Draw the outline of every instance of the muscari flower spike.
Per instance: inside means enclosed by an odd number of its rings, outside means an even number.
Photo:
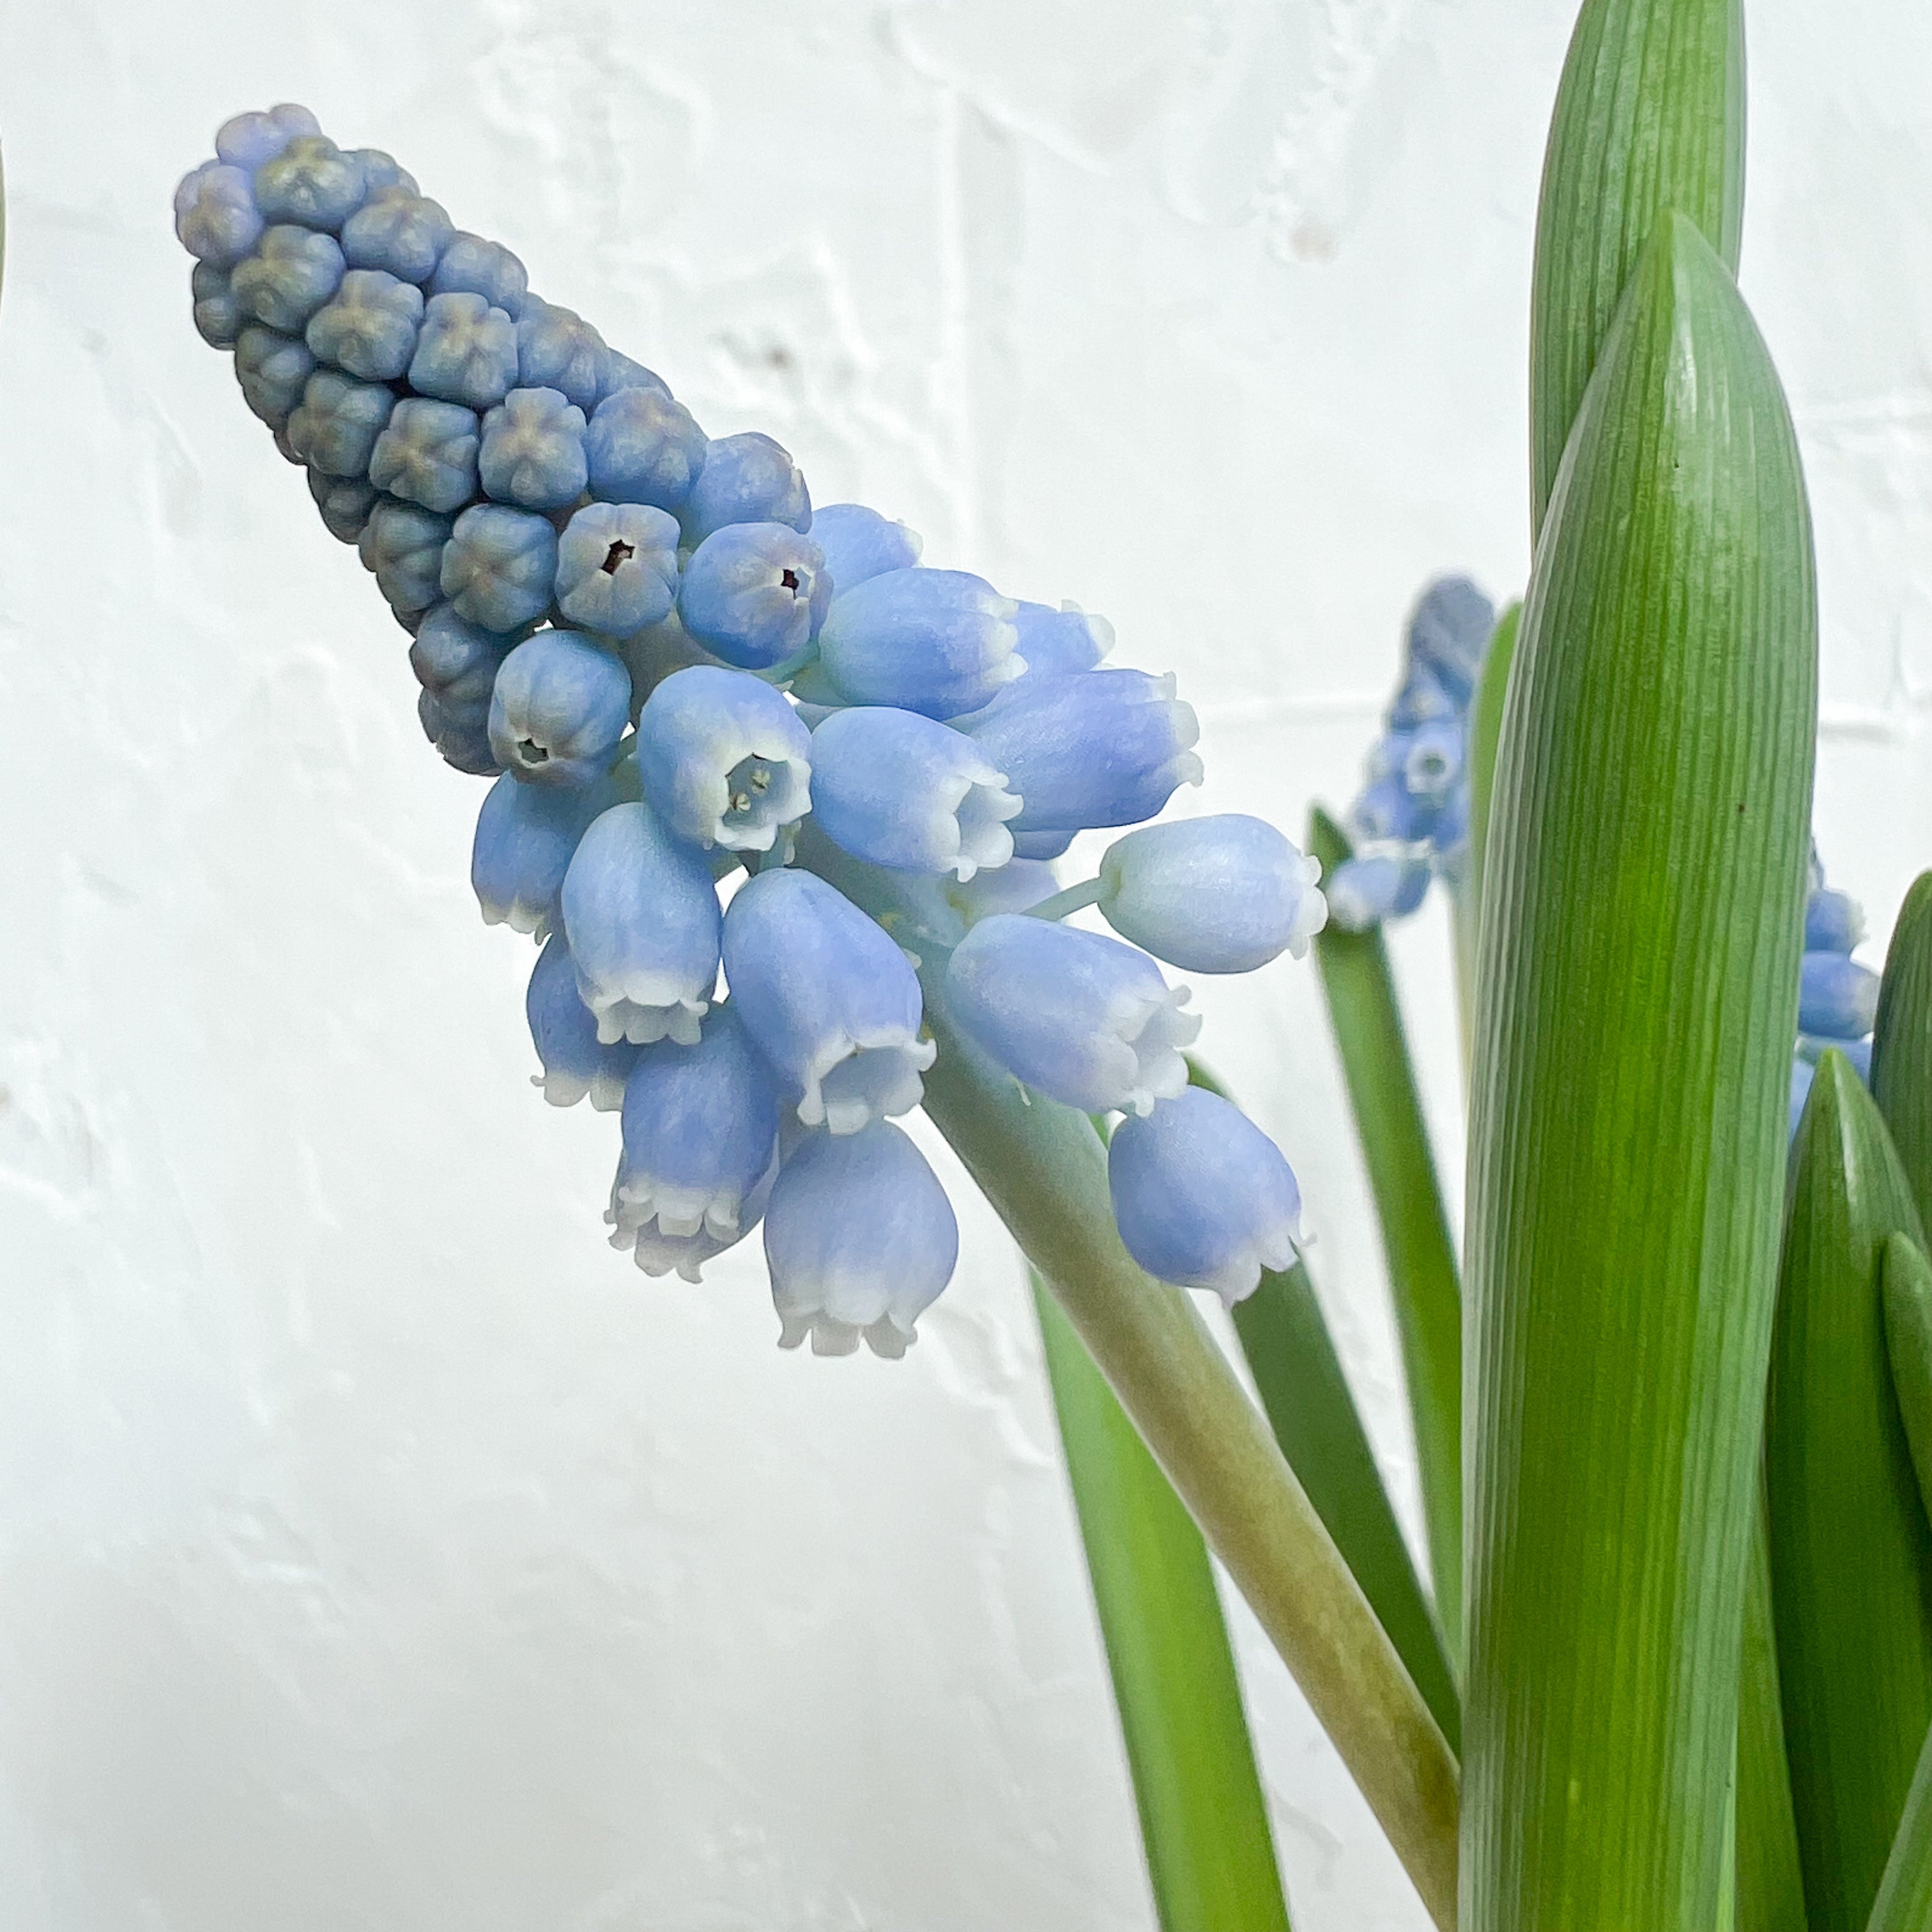
[[[1449,576],[1430,584],[1411,613],[1406,634],[1402,680],[1368,760],[1366,783],[1347,817],[1355,854],[1338,867],[1326,888],[1329,912],[1339,928],[1358,932],[1417,910],[1433,876],[1459,882],[1466,863],[1468,818],[1466,748],[1469,710],[1496,618],[1490,601],[1467,578]]]
[[[1849,894],[1827,886],[1814,843],[1811,854],[1800,976],[1798,1033],[1794,1047],[1790,1087],[1789,1130],[1794,1140],[1820,1059],[1826,1051],[1834,1048],[1844,1054],[1862,1081],[1869,1082],[1880,976],[1850,956],[1866,936],[1863,909]]]
[[[1303,950],[1324,914],[1312,864],[1261,821],[1237,815],[1149,828],[1115,840],[1095,881],[1061,891],[1049,865],[1083,831],[1141,825],[1201,773],[1196,719],[1167,678],[1107,668],[1112,627],[1073,605],[1016,602],[968,572],[924,567],[916,533],[861,504],[814,505],[790,453],[755,430],[710,439],[658,376],[607,344],[588,320],[532,292],[522,262],[497,242],[462,231],[388,154],[334,145],[305,110],[286,104],[230,120],[176,200],[197,332],[232,356],[246,403],[304,472],[325,527],[357,549],[408,638],[424,735],[456,770],[494,778],[476,822],[470,876],[484,917],[539,940],[525,1006],[545,1100],[622,1112],[622,1145],[606,1220],[645,1272],[691,1279],[760,1225],[784,1346],[900,1356],[954,1270],[958,1234],[943,1184],[896,1120],[918,1106],[935,1054],[908,936],[975,1053],[1048,1102],[1126,1114],[1109,1168],[1122,1238],[1150,1273],[1232,1296],[1292,1254],[1298,1210],[1292,1175],[1274,1144],[1228,1104],[1187,1087],[1182,1052],[1198,1026],[1156,963],[1234,973]],[[1373,776],[1416,802],[1389,818],[1404,834],[1455,824],[1462,726],[1487,620],[1476,592],[1438,589],[1412,624],[1411,671]],[[1847,1025],[1864,1012],[1843,906],[1820,901],[1810,1016]],[[1056,922],[1093,905],[1119,938]]]

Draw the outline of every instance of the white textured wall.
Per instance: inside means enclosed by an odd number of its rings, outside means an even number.
[[[0,1924],[40,1932],[1121,1932],[1149,1925],[1130,1806],[1025,1300],[1001,1231],[962,1184],[963,1266],[904,1365],[780,1357],[753,1244],[702,1290],[645,1282],[600,1240],[614,1124],[536,1097],[520,1010],[528,946],[478,924],[464,879],[476,786],[444,770],[418,738],[402,637],[190,327],[168,193],[230,112],[292,96],[345,141],[391,147],[458,217],[524,253],[537,284],[669,376],[713,432],[765,428],[799,453],[820,500],[861,496],[922,527],[931,559],[1112,615],[1127,662],[1180,670],[1207,724],[1205,803],[1300,818],[1311,796],[1345,800],[1418,580],[1456,565],[1507,592],[1525,568],[1523,320],[1535,176],[1570,0],[5,0],[0,106],[12,199],[0,362]],[[1755,0],[1748,286],[1785,368],[1810,463],[1822,544],[1827,721],[1818,820],[1834,872],[1887,921],[1932,838],[1925,727],[1932,665],[1932,18],[1905,0]],[[1253,982],[1202,988],[1210,1046],[1302,1172],[1323,1287],[1372,1424],[1408,1483],[1378,1266],[1310,969],[1283,963]],[[1237,1611],[1282,1856],[1304,1928],[1418,1928],[1420,1912],[1291,1686]],[[1460,1159],[1438,920],[1400,940],[1452,1173]]]

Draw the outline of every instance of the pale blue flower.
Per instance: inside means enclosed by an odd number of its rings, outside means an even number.
[[[488,722],[490,742],[499,761],[514,776],[541,786],[582,787],[607,772],[629,722],[632,692],[630,674],[617,658],[574,631],[542,629],[510,652],[495,678]]]
[[[650,505],[674,513],[685,503],[705,458],[708,440],[686,410],[668,394],[645,387],[624,389],[599,403],[590,419],[585,438],[590,493],[599,500]]]
[[[395,405],[395,393],[385,385],[358,382],[337,370],[318,368],[305,385],[302,401],[290,416],[287,425],[290,442],[300,460],[329,474],[354,478],[367,476],[375,443]]]
[[[685,567],[679,591],[679,612],[686,632],[704,648],[730,664],[750,670],[776,666],[802,651],[824,621],[832,589],[816,544],[788,526],[774,521],[732,524],[703,540]]]
[[[1142,1114],[1185,1088],[1189,1075],[1183,1051],[1199,1033],[1200,1018],[1180,1010],[1188,989],[1168,987],[1154,961],[1118,940],[1022,914],[998,914],[971,927],[952,955],[946,978],[947,1001],[957,1022],[992,1058],[1029,1088],[1090,1113],[1127,1109]]]
[[[441,562],[440,587],[464,617],[492,631],[512,632],[541,617],[550,604],[556,573],[558,540],[553,525],[538,514],[493,503],[473,505],[458,518]]]
[[[1063,856],[1070,848],[1075,833],[1070,830],[1046,832],[1016,830],[1013,832],[1016,859],[1031,862],[1048,862]]]
[[[1805,914],[1804,946],[1806,952],[1827,952],[1849,955],[1865,937],[1865,921],[1862,907],[1848,893],[1822,886],[1809,895]]]
[[[917,980],[904,953],[883,929],[830,884],[812,874],[783,868],[761,872],[740,888],[725,916],[723,954],[726,980],[746,1028],[797,1104],[798,1118],[808,1126],[827,1125],[833,1134],[854,1134],[874,1119],[909,1112],[922,1097],[922,1074],[936,1056],[936,1045],[919,1037],[922,1006]]]
[[[1815,1078],[1816,1067],[1810,1061],[1802,1058],[1794,1058],[1791,1068],[1788,1109],[1788,1140],[1796,1138]]]
[[[710,870],[700,851],[674,838],[645,803],[614,806],[592,822],[572,859],[562,890],[561,908],[584,997],[597,1016],[600,1039],[648,1043],[666,1037],[693,1046],[715,986],[719,959],[720,913]]]
[[[1446,800],[1462,774],[1464,757],[1464,731],[1460,722],[1443,719],[1423,724],[1410,734],[1403,758],[1402,778],[1409,791],[1423,800],[1438,805]]]
[[[872,577],[848,592],[838,588],[820,632],[820,669],[844,700],[854,704],[896,706],[944,720],[977,710],[1024,670],[1024,661],[1016,654],[1016,604],[978,577],[959,572],[908,568]]]
[[[554,511],[573,503],[582,495],[588,476],[584,443],[585,424],[584,412],[554,388],[520,388],[512,390],[484,418],[478,469],[484,489],[495,500],[532,510]]]
[[[590,822],[615,800],[606,788],[572,790],[523,784],[506,772],[491,787],[479,812],[472,846],[470,878],[486,925],[504,924],[541,939],[550,931],[558,914],[563,883],[572,858]]]
[[[253,322],[241,329],[236,342],[235,371],[248,408],[272,429],[283,429],[298,402],[316,365],[314,356],[302,339]]]
[[[596,404],[601,406],[602,401],[618,394],[639,389],[651,391],[668,398],[670,388],[656,373],[606,344],[599,351],[598,375],[596,388]]]
[[[1022,601],[1012,619],[1018,634],[1017,652],[1026,665],[1029,677],[1094,670],[1108,656],[1115,642],[1113,626],[1103,617],[1084,612],[1076,603],[1066,602],[1057,609],[1042,604]]]
[[[1252,816],[1230,814],[1143,827],[1113,842],[1100,862],[1099,909],[1116,932],[1163,962],[1190,971],[1240,974],[1258,969],[1286,950],[1299,959],[1328,917],[1318,861],[1303,854],[1273,826]]]
[[[812,525],[811,500],[802,476],[788,452],[772,439],[754,431],[712,440],[690,494],[679,510],[687,544],[694,546],[726,524],[778,522],[804,533]]]
[[[520,302],[528,288],[527,274],[519,258],[501,244],[466,232],[457,231],[444,247],[428,286],[432,296],[452,292],[479,296],[489,307],[506,311]],[[512,365],[503,388],[513,386],[515,378],[514,328],[512,325]]]
[[[766,1210],[764,1245],[783,1348],[794,1348],[809,1337],[814,1354],[839,1355],[854,1352],[862,1338],[877,1355],[896,1359],[915,1341],[916,1319],[946,1287],[957,1262],[958,1226],[943,1186],[912,1142],[890,1121],[876,1120],[849,1136],[814,1132],[800,1142],[782,1165]]]
[[[1467,706],[1495,626],[1495,609],[1488,598],[1467,578],[1450,577],[1437,580],[1427,586],[1411,616],[1406,641],[1408,662],[1432,674],[1460,706]]]
[[[262,236],[265,223],[253,197],[249,176],[239,168],[216,161],[203,163],[182,180],[175,194],[176,232],[183,246],[200,261],[215,269],[230,269],[245,259]]]
[[[1348,814],[1351,828],[1359,841],[1366,843],[1412,843],[1426,837],[1435,816],[1435,808],[1427,801],[1410,791],[1402,778],[1391,776],[1376,780],[1360,796]]]
[[[923,548],[920,537],[904,524],[889,519],[868,507],[853,502],[821,506],[813,512],[810,534],[822,553],[837,595],[874,577],[917,565]]]
[[[1351,932],[1363,932],[1388,918],[1406,916],[1419,907],[1432,875],[1427,860],[1378,854],[1344,860],[1327,882],[1325,896],[1330,919],[1339,928]]]
[[[959,722],[1024,802],[1015,832],[1056,832],[1136,824],[1156,815],[1180,784],[1199,784],[1204,768],[1193,749],[1200,731],[1192,707],[1175,698],[1175,679],[1116,668],[1025,680],[980,714]],[[839,599],[826,626],[828,634],[839,618]]]
[[[678,526],[670,514],[646,505],[592,502],[574,512],[560,538],[555,592],[558,608],[573,623],[615,638],[627,638],[668,616],[674,605],[678,580]]]
[[[428,609],[439,599],[439,572],[452,527],[449,519],[413,505],[385,496],[375,502],[358,541],[358,552],[364,566],[374,574],[379,589],[394,612],[401,616]]]
[[[611,1245],[633,1251],[639,1266],[652,1276],[676,1270],[686,1280],[698,1282],[703,1263],[749,1232],[759,1218],[777,1166],[780,1101],[772,1078],[728,1003],[708,1015],[695,1046],[684,1046],[668,1041],[645,1048],[638,1058],[622,1102],[623,1144],[606,1219],[612,1227]]]
[[[581,998],[566,938],[561,932],[550,935],[532,970],[526,996],[526,1017],[542,1072],[532,1079],[550,1105],[572,1106],[587,1096],[597,1112],[615,1112],[623,1105],[627,1082],[640,1049],[626,1040],[607,1043],[599,1040],[596,1018]]]
[[[981,868],[1004,866],[1012,856],[1012,838],[1006,823],[1019,814],[1022,801],[1005,788],[1004,777],[970,739],[932,719],[909,711],[882,707],[857,707],[832,712],[812,734],[812,808],[818,826],[844,850],[876,865],[925,874],[953,873],[963,882]]]
[[[518,388],[556,392],[585,412],[597,406],[608,351],[598,332],[574,311],[529,296],[518,310]]]
[[[1230,1307],[1256,1289],[1263,1270],[1283,1270],[1292,1265],[1301,1240],[1300,1193],[1292,1170],[1274,1143],[1228,1101],[1198,1088],[1190,1088],[1141,1118],[1129,1118],[1116,1130],[1108,1146],[1108,1178],[1117,1226],[1130,1256],[1149,1274],[1178,1286],[1214,1292]]]
[[[675,834],[700,846],[760,852],[770,850],[782,829],[799,820],[812,806],[811,737],[782,692],[748,674],[706,665],[675,670],[655,688],[642,708],[638,725],[638,763],[646,795]]]
[[[234,348],[246,320],[232,290],[230,272],[204,262],[197,262],[191,274],[192,316],[196,331],[210,346],[219,349]]]
[[[382,490],[438,512],[452,513],[467,505],[476,493],[479,424],[476,412],[457,404],[412,397],[398,404],[372,451],[368,469],[371,482]]]
[[[1874,1030],[1880,982],[1880,976],[1844,954],[1832,951],[1810,951],[1803,956],[1801,971],[1798,1025],[1800,1031],[1837,1041],[1855,1040]]]
[[[366,526],[379,494],[374,485],[358,478],[335,477],[312,468],[307,472],[310,490],[326,529],[341,542],[357,544]]]
[[[507,312],[490,305],[481,294],[461,291],[434,294],[427,302],[407,379],[412,388],[426,394],[484,410],[500,404],[514,381],[516,369],[515,326]]]
[[[386,151],[365,146],[350,151],[362,166],[368,198],[372,202],[380,198],[413,198],[418,195],[418,185],[414,176],[400,166]]]
[[[324,135],[296,135],[278,153],[256,167],[253,178],[254,198],[263,215],[271,222],[293,224],[314,230],[336,231],[362,206],[368,190],[364,167],[358,156],[344,152]]]
[[[352,268],[345,274],[333,298],[309,319],[304,338],[316,357],[366,381],[392,381],[404,376],[413,357],[424,303],[420,289],[383,271]]]
[[[320,135],[320,125],[310,111],[296,104],[283,102],[265,111],[247,112],[230,118],[218,131],[214,146],[220,162],[251,172],[280,153],[297,137]]]
[[[334,296],[346,270],[340,245],[332,236],[293,225],[268,228],[255,251],[236,263],[232,273],[232,291],[242,310],[258,321],[286,334],[301,334],[310,317]]]
[[[352,214],[344,225],[340,239],[344,256],[351,268],[383,271],[410,284],[428,282],[456,232],[445,209],[435,201],[413,194],[386,195],[373,200]]]

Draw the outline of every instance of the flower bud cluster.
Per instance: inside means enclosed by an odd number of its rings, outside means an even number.
[[[1803,954],[1801,964],[1798,1028],[1791,1074],[1790,1130],[1795,1137],[1821,1056],[1829,1048],[1843,1052],[1861,1079],[1869,1082],[1881,976],[1850,956],[1867,933],[1863,909],[1850,895],[1827,886],[1814,842],[1810,856]]]
[[[546,1100],[619,1113],[622,1144],[606,1222],[646,1273],[687,1278],[761,1225],[783,1345],[900,1355],[953,1270],[958,1232],[944,1186],[896,1121],[919,1105],[938,1048],[926,1022],[928,988],[998,1073],[1092,1114],[1125,1113],[1109,1158],[1117,1223],[1135,1258],[1161,1279],[1237,1298],[1294,1254],[1300,1203],[1292,1174],[1275,1145],[1225,1100],[1189,1087],[1183,1052],[1200,1024],[1159,964],[1240,974],[1306,945],[1326,915],[1317,866],[1261,820],[1231,816],[1147,828],[1116,841],[1092,884],[1058,894],[1048,865],[1082,830],[1141,825],[1201,774],[1196,719],[1168,678],[1105,667],[1112,628],[1075,608],[1016,602],[970,573],[922,566],[916,535],[861,505],[814,508],[791,456],[763,434],[708,437],[662,380],[538,295],[508,249],[460,230],[386,154],[337,148],[304,110],[286,105],[232,120],[176,195],[177,233],[192,255],[194,326],[233,358],[244,400],[307,478],[327,530],[358,552],[406,632],[424,732],[452,766],[495,779],[478,814],[471,876],[484,915],[541,943],[526,1005]],[[1055,922],[1094,904],[1119,938]]]
[[[1337,868],[1328,889],[1330,913],[1338,926],[1357,932],[1416,910],[1435,875],[1453,885],[1462,877],[1468,851],[1469,793],[1466,753],[1470,710],[1496,618],[1490,601],[1467,578],[1449,576],[1430,584],[1412,614],[1406,632],[1403,679],[1367,763],[1366,784],[1347,815],[1354,855]]]

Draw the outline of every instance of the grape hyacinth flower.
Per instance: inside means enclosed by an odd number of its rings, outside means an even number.
[[[783,1348],[795,1348],[809,1337],[814,1354],[832,1356],[854,1352],[862,1339],[876,1355],[898,1358],[915,1340],[916,1319],[947,1286],[957,1260],[958,1226],[943,1186],[908,1136],[888,1120],[874,1120],[850,1136],[819,1130],[807,1136],[782,1166],[766,1214],[765,1246]]]
[[[489,740],[497,760],[514,777],[539,785],[580,788],[608,772],[629,720],[632,690],[629,674],[614,657],[574,632],[545,628],[510,651],[495,676],[488,718]]]
[[[1161,1280],[1214,1292],[1229,1306],[1255,1291],[1264,1269],[1280,1271],[1291,1267],[1301,1243],[1300,1192],[1288,1165],[1272,1141],[1225,1098],[1192,1086],[1115,1130],[1108,1146],[1108,1185],[1122,1240],[1138,1264]]]
[[[1466,864],[1469,807],[1466,758],[1468,712],[1496,619],[1490,601],[1466,578],[1438,579],[1426,587],[1410,616],[1406,634],[1402,681],[1386,716],[1384,733],[1370,753],[1366,784],[1347,816],[1355,853],[1338,867],[1326,890],[1330,913],[1338,928],[1359,932],[1418,908],[1433,875],[1456,884]]]
[[[1022,811],[1022,800],[1005,788],[1005,778],[964,735],[915,712],[885,707],[857,707],[835,711],[812,733],[812,807],[820,827],[834,843],[854,856],[888,868],[921,873],[952,872],[964,883],[980,870],[1004,866],[1012,856],[1012,838],[1006,824]]]
[[[778,868],[751,878],[733,898],[724,921],[723,959],[727,982],[746,1029],[776,1072],[806,1126],[826,1126],[834,1136],[855,1133],[872,1120],[909,1112],[922,1096],[922,1076],[937,1055],[934,1042],[919,1038],[922,1006],[918,981],[903,952],[880,926],[826,881],[807,873]]]
[[[1800,979],[1798,1030],[1792,1061],[1789,1127],[1795,1138],[1819,1060],[1827,1049],[1835,1048],[1844,1054],[1862,1081],[1869,1082],[1880,976],[1850,957],[1866,934],[1863,910],[1850,895],[1827,886],[1814,845],[1811,854]]]
[[[686,633],[716,656],[742,668],[766,670],[798,655],[817,634],[825,618],[834,588],[816,544],[784,524],[760,521],[727,525],[705,538],[688,559],[679,590],[678,608]]]
[[[812,805],[812,738],[796,712],[778,692],[755,678],[720,668],[698,665],[676,671],[657,686],[642,708],[638,725],[638,763],[646,795],[674,833],[694,844],[740,851],[769,852],[784,830],[802,817]]]
[[[1201,773],[1198,722],[1169,678],[1107,668],[1112,626],[1073,605],[1016,601],[968,572],[923,568],[917,535],[863,504],[813,506],[791,453],[757,431],[711,440],[664,381],[574,314],[532,293],[522,262],[497,242],[461,231],[388,154],[335,146],[304,110],[286,105],[231,120],[176,198],[197,332],[232,356],[246,402],[304,475],[326,527],[358,551],[405,630],[424,735],[457,771],[494,777],[476,822],[470,877],[483,918],[542,941],[525,1001],[544,1100],[623,1113],[608,1226],[645,1272],[691,1280],[760,1224],[784,1346],[900,1356],[952,1273],[958,1233],[943,1185],[894,1119],[920,1106],[939,1048],[926,1002],[944,1001],[956,1048],[1026,1084],[1035,1104],[1126,1113],[1110,1163],[1117,1218],[1132,1253],[1164,1279],[1234,1294],[1292,1250],[1294,1183],[1280,1153],[1233,1108],[1187,1089],[1182,1052],[1198,1025],[1155,962],[1233,973],[1304,950],[1324,910],[1312,865],[1258,820],[1228,816],[1131,832],[1110,848],[1098,879],[1062,890],[1046,862],[1089,827],[1139,826]],[[1465,599],[1446,598],[1412,626],[1412,670],[1376,775],[1451,826],[1460,788],[1460,718],[1474,676]],[[1821,904],[1814,950],[1846,955],[1844,916]],[[1120,939],[1057,922],[1096,904]]]
[[[570,622],[614,638],[626,638],[669,616],[676,598],[679,578],[677,524],[668,513],[645,505],[592,502],[574,512],[560,538],[554,589],[558,609]]]
[[[622,1096],[623,1146],[607,1216],[612,1246],[632,1251],[638,1266],[652,1276],[675,1271],[694,1282],[703,1263],[743,1238],[758,1222],[778,1166],[780,1102],[771,1074],[746,1035],[734,1009],[728,1004],[710,1016],[694,1046],[665,1042],[641,1051]]]
[[[1189,996],[1186,987],[1169,988],[1154,960],[1121,941],[1027,914],[1000,914],[983,919],[970,929],[952,955],[945,981],[950,1006],[959,1024],[992,1058],[1028,1088],[1090,1114],[1126,1110],[1143,1116],[1186,1088],[1189,1070],[1183,1052],[1201,1030],[1198,1017],[1180,1010]]]
[[[560,932],[549,937],[533,969],[526,996],[526,1016],[542,1070],[532,1081],[553,1106],[570,1107],[588,1096],[596,1111],[615,1112],[623,1105],[627,1083],[640,1049],[628,1041],[608,1042],[600,1040],[596,1018],[582,1001],[566,938]]]

